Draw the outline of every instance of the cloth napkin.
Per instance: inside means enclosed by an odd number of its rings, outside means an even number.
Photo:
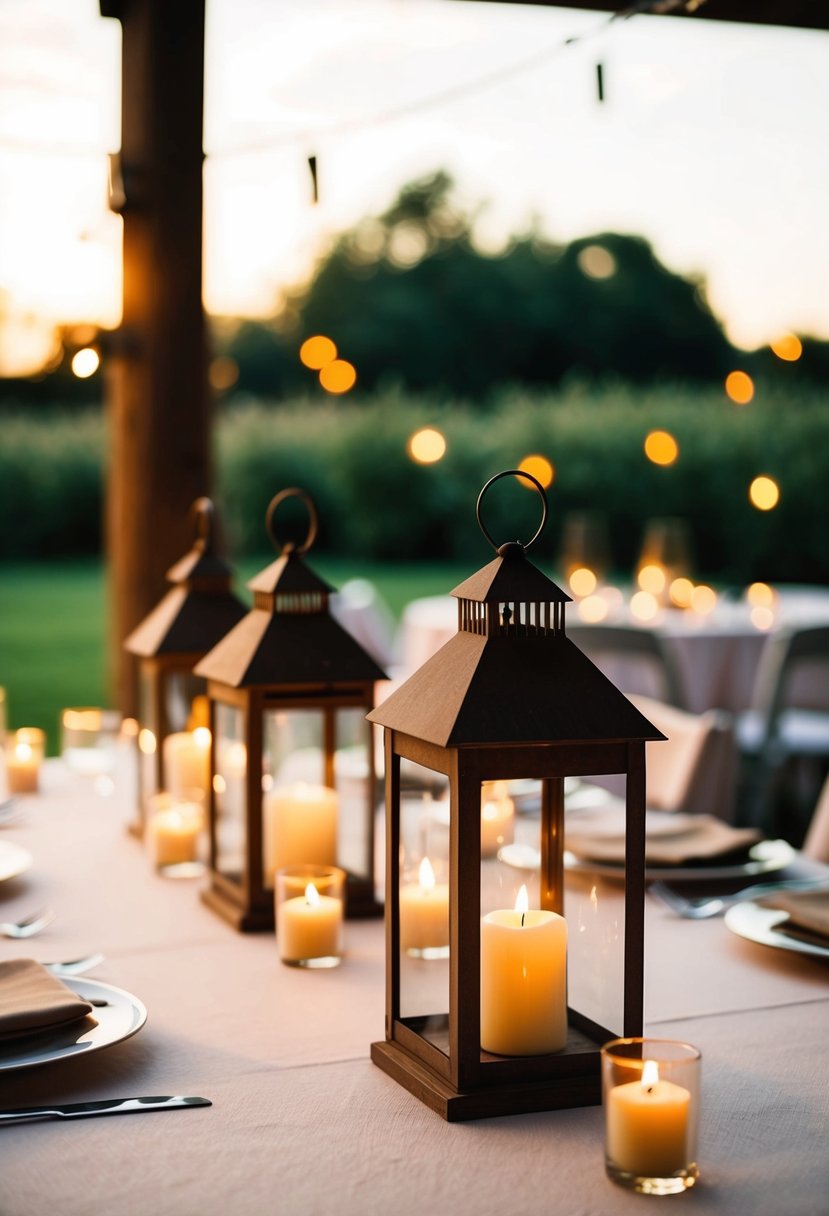
[[[766,897],[759,902],[762,906],[787,912],[789,919],[775,928],[816,941],[829,947],[829,890],[813,891],[788,892],[782,891]]]
[[[761,833],[755,828],[736,829],[710,814],[690,817],[688,827],[680,833],[646,839],[646,863],[653,866],[678,866],[713,860],[719,860],[744,853],[761,838]],[[595,836],[570,830],[565,826],[565,846],[578,857],[599,862],[624,864],[625,840],[623,836]]]
[[[15,959],[0,963],[0,1042],[25,1035],[61,1028],[85,1017],[91,1027],[97,1023],[89,1016],[92,1006],[76,994],[40,964],[30,959]]]

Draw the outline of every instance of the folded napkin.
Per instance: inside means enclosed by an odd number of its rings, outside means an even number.
[[[646,863],[655,866],[678,866],[715,859],[720,861],[733,855],[743,854],[760,839],[760,832],[754,828],[737,829],[710,815],[687,816],[687,827],[677,834],[655,836],[646,840]],[[569,829],[565,822],[565,847],[578,857],[599,862],[623,864],[625,859],[625,841],[623,837],[593,836],[587,833]]]
[[[0,1042],[21,1036],[61,1028],[85,1017],[91,1027],[97,1023],[88,1016],[93,1006],[76,994],[40,964],[30,959],[15,959],[0,963]]]
[[[829,890],[789,892],[782,891],[766,897],[759,902],[761,906],[788,912],[788,920],[775,927],[786,932],[829,946]]]

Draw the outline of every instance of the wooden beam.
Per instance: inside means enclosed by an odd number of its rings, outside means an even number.
[[[656,15],[684,16],[700,20],[721,20],[733,22],[829,30],[829,7],[820,0],[697,0],[672,8],[670,0],[654,0],[648,10],[647,0],[643,0],[641,12],[649,11]],[[618,4],[605,0],[498,0],[498,3],[516,3],[555,8],[576,9],[606,13],[630,14],[637,9],[639,0],[618,0]]]
[[[202,301],[202,150],[204,59],[204,0],[100,0],[102,16],[118,18],[122,26],[122,140],[120,166],[123,189],[123,320],[114,340],[106,393],[111,445],[105,510],[109,575],[109,673],[112,701],[128,714],[136,712],[135,659],[123,651],[123,640],[165,592],[164,572],[192,541],[187,511],[194,498],[210,493],[210,425],[206,370],[205,324]]]

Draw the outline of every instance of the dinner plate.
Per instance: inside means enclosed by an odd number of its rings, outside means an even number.
[[[734,905],[726,911],[725,923],[732,932],[746,939],[756,943],[829,960],[829,943],[825,946],[816,942],[806,941],[780,931],[783,924],[788,918],[788,913],[782,910],[763,907],[752,901],[745,901]]]
[[[33,860],[32,855],[25,849],[11,842],[1,841],[0,846],[0,881],[4,881],[18,876],[30,868]]]
[[[19,1038],[0,1046],[0,1073],[44,1064],[93,1052],[125,1040],[141,1029],[147,1019],[147,1009],[140,1000],[126,991],[105,983],[78,977],[61,977],[64,984],[80,997],[105,1004],[94,1006],[92,1014],[98,1024],[87,1029],[82,1022],[61,1029]]]
[[[713,865],[693,865],[675,867],[661,866],[646,867],[646,880],[684,882],[742,879],[774,872],[784,868],[794,860],[796,854],[791,845],[782,840],[766,840],[758,843],[749,850],[748,859],[740,863]],[[565,849],[564,858],[565,869],[570,872],[596,874],[606,877],[619,879],[623,878],[623,869],[619,864],[595,861],[577,856]],[[518,844],[504,846],[498,853],[499,860],[518,869],[532,870],[540,867],[540,852],[533,846]]]

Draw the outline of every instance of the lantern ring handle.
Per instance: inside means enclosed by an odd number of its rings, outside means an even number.
[[[508,469],[498,473],[488,480],[481,490],[476,503],[476,518],[483,535],[499,554],[502,547],[497,544],[483,522],[482,513],[483,500],[486,493],[494,483],[504,477],[509,476],[523,477],[533,485],[540,495],[542,503],[542,515],[540,523],[535,533],[527,543],[521,546],[524,550],[529,549],[541,535],[546,524],[548,513],[548,501],[544,488],[538,479],[528,472],[518,469]]]
[[[200,496],[192,502],[190,509],[190,517],[193,522],[197,545],[205,551],[211,551],[215,537],[214,530],[215,523],[214,512],[214,504],[208,496]]]
[[[266,513],[266,529],[271,540],[278,552],[284,555],[291,553],[301,555],[307,552],[313,544],[317,534],[318,526],[318,516],[316,507],[313,500],[306,491],[298,487],[289,487],[282,490],[271,500]],[[308,512],[309,518],[308,529],[304,540],[300,545],[290,541],[283,543],[278,538],[274,525],[275,514],[279,506],[289,498],[298,498],[303,502]]]

